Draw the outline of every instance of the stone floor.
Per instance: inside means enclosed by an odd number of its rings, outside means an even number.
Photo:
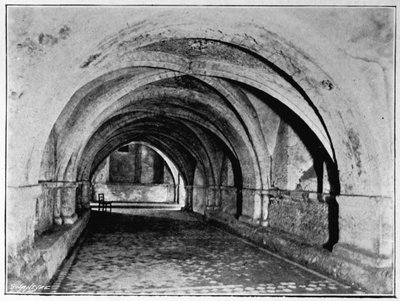
[[[58,278],[52,287],[52,293],[93,294],[162,295],[309,295],[313,294],[330,295],[356,294],[362,292],[352,287],[343,285],[319,274],[279,258],[237,237],[205,224],[192,215],[178,211],[148,210],[134,210],[130,214],[114,213],[110,214],[94,212],[86,236],[81,245],[61,270]]]

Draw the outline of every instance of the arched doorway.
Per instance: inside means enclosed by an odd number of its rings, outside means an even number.
[[[117,206],[128,206],[137,203],[152,203],[181,204],[183,208],[185,205],[185,194],[183,180],[176,166],[167,156],[157,149],[146,143],[135,142],[131,142],[115,150],[96,167],[92,167],[92,173],[90,177],[90,181],[93,188],[93,200],[101,193],[104,195],[106,200],[111,201]]]

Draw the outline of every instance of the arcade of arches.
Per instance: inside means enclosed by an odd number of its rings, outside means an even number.
[[[266,248],[346,282],[357,284],[374,293],[392,293],[393,240],[393,11],[388,8],[322,8],[313,10],[304,8],[265,8],[226,7],[212,8],[80,7],[8,7],[8,126],[7,185],[7,230],[8,278],[44,284],[51,279],[87,223],[90,213],[90,203],[100,191],[108,200],[174,203],[203,216],[208,222],[224,226]],[[45,236],[57,234],[65,238],[43,243]]]

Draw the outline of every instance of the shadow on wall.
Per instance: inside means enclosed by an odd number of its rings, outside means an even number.
[[[327,250],[332,251],[334,246],[339,240],[339,206],[336,200],[335,196],[340,194],[340,185],[338,169],[336,163],[334,163],[314,133],[311,131],[306,123],[289,109],[276,101],[274,100],[269,102],[271,107],[282,119],[286,123],[291,127],[301,140],[307,149],[311,156],[313,161],[313,168],[315,172],[317,180],[317,193],[322,194],[324,191],[324,163],[326,166],[327,176],[329,184],[329,196],[325,198],[328,209],[328,229],[329,237],[327,242],[322,246]]]
[[[314,191],[322,193],[328,188],[324,186],[324,164],[326,165],[327,181],[329,184],[329,195],[340,195],[340,185],[338,168],[329,155],[318,138],[310,128],[300,117],[287,107],[277,100],[269,95],[253,87],[241,84],[242,88],[254,95],[259,99],[263,100],[266,105],[280,118],[280,130],[283,127],[290,128],[300,140],[306,149],[305,151],[309,153],[313,161],[312,168],[309,170],[304,172],[302,176],[304,178],[315,176],[317,181],[317,184]],[[288,136],[287,130],[283,129],[282,132],[278,132],[277,135],[278,135],[276,144],[283,143],[282,148],[278,150],[287,154],[289,148],[288,141],[285,142],[285,135]],[[273,171],[272,177],[276,176],[277,171]],[[281,187],[285,189],[295,189],[288,187]],[[274,161],[275,161],[275,158],[270,158]],[[287,173],[293,172],[289,170]]]
[[[272,187],[288,191],[303,192],[307,195],[306,199],[310,200],[307,192],[302,185],[302,179],[315,184],[307,186],[312,188],[310,191],[317,193],[318,201],[323,203],[327,214],[326,230],[328,238],[322,247],[332,252],[333,246],[339,241],[339,206],[335,197],[340,194],[340,189],[339,174],[337,165],[328,154],[322,144],[314,133],[310,128],[300,117],[287,107],[272,97],[252,87],[242,85],[242,88],[255,96],[266,104],[278,116],[279,124],[276,131],[276,142],[271,157],[271,184],[278,182],[278,187]],[[301,173],[298,184],[293,187],[293,179]],[[300,168],[306,166],[312,166],[307,170],[301,172]],[[300,205],[300,213],[307,205]],[[298,202],[305,202],[301,199],[295,200],[294,205]],[[313,202],[307,202],[309,206],[315,206]],[[287,209],[292,213],[294,209]]]
[[[331,196],[326,199],[326,201],[328,205],[328,226],[329,238],[327,242],[322,246],[329,251],[333,251],[333,247],[339,240],[339,206],[336,200],[335,196]]]
[[[236,202],[237,206],[236,213],[235,217],[238,218],[242,215],[243,197],[242,193],[243,183],[242,175],[240,166],[238,160],[235,158],[230,158],[230,159],[232,163],[232,167],[234,179],[234,186],[236,187],[237,191]]]

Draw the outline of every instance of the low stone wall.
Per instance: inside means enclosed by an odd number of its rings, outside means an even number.
[[[273,228],[256,226],[238,220],[232,216],[216,210],[206,212],[206,220],[210,223],[246,239],[264,248],[315,270],[328,274],[337,279],[352,285],[358,285],[364,288],[368,292],[376,294],[393,294],[393,271],[391,267],[379,267],[367,265],[359,261],[353,256],[344,257],[342,252],[330,252],[321,247],[309,245],[301,242],[295,237],[291,235]]]
[[[306,192],[296,192],[282,191],[277,195],[270,198],[270,203],[268,209],[268,222],[270,227],[299,237],[302,241],[310,244],[321,245],[327,242],[329,238],[328,219],[328,205],[326,201],[326,196],[318,195],[315,193],[310,194]]]
[[[205,214],[209,221],[283,256],[332,276],[347,283],[359,285],[369,292],[383,294],[392,294],[394,286],[393,281],[393,261],[394,239],[393,218],[392,214],[394,203],[390,197],[368,196],[355,196],[343,195],[334,197],[329,195],[302,191],[284,191],[276,189],[272,189],[262,193],[269,197],[262,201],[268,201],[268,210],[267,223],[263,224],[256,214],[254,219],[238,219],[223,206],[218,209],[207,210]],[[254,207],[253,211],[261,210]],[[254,197],[259,196],[254,192]]]
[[[90,215],[90,211],[86,211],[82,215],[73,225],[69,225],[55,226],[52,230],[42,234],[42,235],[33,245],[29,244],[24,248],[19,249],[16,255],[8,254],[8,266],[7,275],[8,273],[7,291],[10,293],[19,291],[12,288],[22,285],[47,285],[65,259],[85,228],[89,220]]]
[[[140,202],[174,203],[174,198],[175,194],[174,190],[174,186],[170,184],[151,184],[147,185],[121,184],[102,184],[98,183],[94,185],[94,199],[97,199],[97,195],[100,193],[103,193],[106,201]]]
[[[229,214],[235,215],[237,210],[237,190],[235,187],[227,186],[218,186],[214,187],[200,186],[193,186],[193,210],[194,212],[203,214],[207,208],[207,206],[214,208],[220,206],[222,211]]]

